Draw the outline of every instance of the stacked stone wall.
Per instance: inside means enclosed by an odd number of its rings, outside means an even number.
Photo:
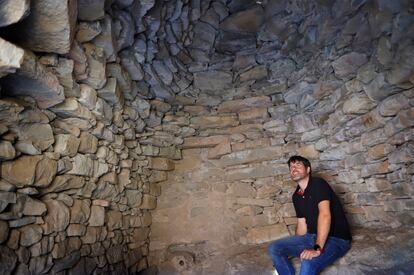
[[[250,245],[255,245],[293,233],[296,220],[290,197],[295,187],[287,175],[286,159],[293,154],[302,154],[312,161],[314,173],[328,180],[340,196],[353,226],[402,228],[413,225],[414,84],[414,19],[412,1],[337,1],[141,0],[13,0],[0,3],[0,174],[0,274],[129,274],[156,264],[162,273],[223,274],[227,257]]]

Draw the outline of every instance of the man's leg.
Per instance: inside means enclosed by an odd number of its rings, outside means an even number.
[[[306,248],[312,247],[314,243],[314,238],[311,234],[306,234],[302,236],[293,236],[280,239],[273,242],[269,245],[268,250],[270,256],[277,271],[279,275],[294,275],[295,271],[291,263],[288,258],[290,256],[299,257],[300,253]]]
[[[302,260],[301,265],[300,275],[314,275],[318,274],[326,267],[332,264],[336,260],[346,254],[350,247],[350,243],[348,241],[337,238],[329,237],[324,247],[324,253],[317,257],[310,260]]]

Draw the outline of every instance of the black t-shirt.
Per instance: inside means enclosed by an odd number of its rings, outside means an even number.
[[[307,228],[307,232],[315,234],[317,233],[317,222],[319,210],[318,207],[319,202],[326,200],[330,200],[331,222],[329,236],[341,238],[346,240],[350,240],[352,239],[349,225],[341,204],[338,198],[332,189],[326,181],[320,178],[314,177],[310,177],[309,182],[302,197],[297,192],[299,189],[299,185],[292,197],[297,217],[306,219]]]

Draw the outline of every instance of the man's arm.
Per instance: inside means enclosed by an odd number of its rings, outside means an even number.
[[[307,228],[306,219],[304,218],[298,218],[297,220],[296,235],[303,235],[307,233]]]
[[[331,222],[330,201],[328,200],[324,200],[318,203],[318,208],[319,212],[318,216],[317,233],[316,244],[323,248],[328,237],[330,229]],[[300,257],[303,261],[303,259],[309,260],[320,255],[322,251],[316,251],[312,249],[306,249],[301,253]]]
[[[323,248],[328,237],[330,229],[331,221],[330,202],[329,200],[325,200],[320,202],[319,201],[318,207],[319,211],[317,229],[317,235],[316,244],[317,244],[322,248]]]

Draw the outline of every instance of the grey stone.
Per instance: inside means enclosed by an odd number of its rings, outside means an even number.
[[[9,227],[12,228],[16,228],[31,224],[34,224],[36,221],[36,217],[32,216],[30,217],[25,217],[18,219],[14,219],[10,221],[9,222]]]
[[[90,206],[90,201],[88,200],[76,200],[78,199],[74,200],[74,203],[70,210],[71,211],[71,215],[70,222],[76,224],[82,224],[86,223],[90,216],[91,211]]]
[[[366,85],[364,85],[364,90],[370,99],[374,100],[379,101],[401,90],[399,88],[389,84],[385,81],[385,78],[384,73],[381,73],[376,76],[374,80],[372,80],[370,84]]]
[[[13,271],[16,265],[18,259],[13,250],[9,248],[6,246],[1,246],[0,253],[0,273],[3,274],[8,275],[12,274]]]
[[[21,65],[23,61],[24,54],[24,50],[0,38],[0,59],[1,63],[0,68],[0,77],[2,77],[10,73],[14,73]],[[0,18],[2,18],[1,16],[0,14]]]
[[[366,113],[376,106],[375,102],[373,101],[364,94],[366,93],[360,93],[356,94],[352,94],[350,98],[346,100],[343,104],[343,113],[346,114],[362,114]]]
[[[101,22],[102,31],[99,35],[94,38],[92,42],[98,47],[102,48],[105,54],[106,60],[110,62],[115,61],[117,52],[118,52],[118,47],[114,31],[114,28],[111,17],[107,14],[104,19]]]
[[[140,64],[135,57],[133,52],[129,49],[126,49],[119,53],[122,65],[129,74],[132,80],[137,81],[141,81],[144,77],[144,72]]]
[[[216,43],[215,47],[217,52],[224,53],[235,53],[241,50],[246,50],[255,47],[256,41],[255,34],[247,33],[231,32],[225,31],[227,32],[221,32],[218,37]]]
[[[56,1],[50,0],[43,0],[31,2],[29,15],[22,21],[14,26],[16,31],[17,39],[19,44],[34,51],[45,52],[52,52],[62,54],[68,53],[73,40],[77,15],[77,1],[69,0],[60,0]],[[48,23],[53,21],[53,24]]]
[[[42,234],[43,232],[41,226],[37,225],[27,225],[21,228],[20,229],[20,245],[25,246],[23,247],[28,247],[38,242],[42,239]]]
[[[23,60],[20,67],[15,74],[8,75],[0,79],[0,83],[3,87],[2,91],[11,96],[30,96],[34,98],[40,108],[47,108],[56,105],[64,100],[64,89],[59,83],[58,79],[52,73],[48,72],[44,66],[38,62],[37,57],[32,53],[26,50],[23,57]]]
[[[9,227],[7,222],[5,221],[0,221],[0,244],[7,240],[9,233]]]
[[[135,96],[133,94],[132,80],[129,74],[126,70],[124,70],[122,66],[117,63],[109,63],[111,64],[107,64],[107,76],[116,78],[118,84],[120,88],[122,93],[126,99],[133,100]]]
[[[43,202],[47,205],[47,209],[48,211],[46,216],[44,216],[44,220],[45,224],[42,225],[43,231],[46,235],[56,232],[60,232],[66,229],[69,224],[70,218],[70,212],[67,206],[62,202],[55,200],[48,200]]]
[[[240,11],[229,16],[224,20],[220,24],[220,29],[227,31],[233,31],[248,32],[257,33],[264,21],[264,14],[262,6],[257,5],[252,8],[242,11]]]
[[[16,151],[13,146],[11,142],[2,140],[1,142],[0,140],[0,160],[8,160],[12,159],[16,157]]]
[[[31,258],[29,264],[29,268],[30,274],[45,274],[49,272],[53,265],[53,260],[51,255],[45,255],[43,256],[35,257]]]
[[[95,89],[100,89],[105,85],[106,81],[106,76],[105,72],[106,68],[106,62],[105,53],[103,49],[94,45],[90,43],[83,44],[85,49],[85,53],[87,58],[88,68],[89,66],[88,74],[86,79],[81,82],[89,85]]]
[[[366,55],[355,52],[351,52],[351,53],[343,55],[332,63],[336,75],[341,78],[348,78],[352,76],[354,76],[358,69],[360,67],[367,62],[367,58]]]
[[[397,114],[400,110],[409,107],[409,100],[402,94],[397,94],[384,99],[379,105],[379,113],[383,116],[393,116]]]
[[[100,206],[92,205],[91,208],[90,217],[89,215],[88,225],[91,226],[103,226],[105,222],[105,208]]]
[[[78,100],[79,102],[90,110],[92,110],[95,108],[97,100],[97,92],[91,87],[85,84],[81,84],[80,87],[80,96]]]
[[[138,190],[126,190],[125,193],[125,197],[126,195],[128,205],[133,208],[133,207],[137,207],[141,205],[142,199],[142,192]]]
[[[102,89],[98,90],[97,91],[98,96],[102,98],[111,105],[119,108],[123,106],[124,102],[124,98],[116,78],[110,77],[112,78],[108,78],[106,85]]]
[[[15,23],[23,19],[29,14],[30,10],[30,0],[6,0],[1,3],[0,8],[0,27],[2,27],[10,25]]]
[[[130,14],[129,12],[121,10],[115,10],[113,17],[119,25],[120,31],[119,35],[117,37],[117,41],[118,49],[121,50],[132,45],[134,43],[135,25],[133,19]]]
[[[102,29],[99,21],[94,21],[96,22],[80,22],[78,25],[77,31],[76,38],[77,41],[82,43],[91,41],[94,38],[101,33]]]
[[[42,202],[38,200],[34,199],[30,197],[27,197],[25,200],[23,209],[22,213],[27,216],[41,216],[47,212],[47,210],[46,205]]]
[[[72,160],[73,166],[72,170],[71,170],[67,173],[70,174],[85,176],[92,176],[94,173],[94,164],[92,159],[85,155],[81,154],[77,154]]]
[[[104,9],[105,1],[95,0],[79,0],[78,3],[78,17],[80,20],[93,21],[104,18],[105,13]]]
[[[203,72],[198,72],[194,74],[194,86],[199,89],[204,90],[221,90],[230,87],[232,82],[232,74],[228,73],[229,72],[215,71],[205,71]],[[213,81],[212,83],[211,79],[215,79],[214,83]]]
[[[54,151],[58,153],[62,156],[68,156],[72,157],[76,155],[77,154],[80,141],[79,139],[72,135],[66,134],[60,134],[55,136],[55,138]]]
[[[75,98],[71,97],[70,98],[66,98],[63,103],[60,104],[53,107],[52,110],[59,116],[63,118],[67,118],[66,122],[71,120],[69,119],[78,118],[91,122],[95,123],[95,118],[93,114],[85,107],[80,104],[79,103]]]
[[[85,180],[84,178],[72,175],[61,175],[55,177],[51,185],[44,189],[40,190],[42,194],[43,193],[48,193],[64,191],[64,190],[77,189],[82,188],[85,184]]]
[[[81,257],[81,253],[79,250],[60,259],[58,259],[54,261],[54,265],[52,269],[52,271],[57,272],[55,273],[61,272],[72,267],[79,261]]]
[[[93,135],[86,132],[82,132],[80,136],[80,143],[78,151],[81,153],[95,153],[97,150],[98,143],[98,139]]]

